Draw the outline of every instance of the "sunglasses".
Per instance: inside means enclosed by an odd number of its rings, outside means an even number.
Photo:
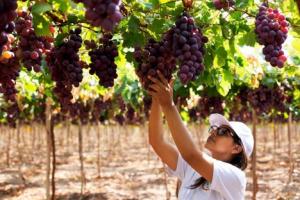
[[[214,125],[209,128],[209,131],[210,135],[213,131],[217,134],[215,135],[222,136],[229,136],[233,137],[233,138],[235,142],[235,143],[240,144],[241,144],[241,142],[239,138],[234,132],[234,131],[229,128],[225,127],[219,127]]]
[[[208,131],[210,132],[208,133],[212,133],[213,130],[216,134],[216,135],[221,136],[230,136],[234,137],[234,135],[230,129],[226,127],[222,127],[214,126],[214,125],[210,127]]]

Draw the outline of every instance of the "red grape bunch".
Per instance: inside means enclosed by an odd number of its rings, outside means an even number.
[[[259,87],[255,89],[251,89],[241,90],[239,97],[240,97],[242,102],[247,102],[247,100],[252,107],[252,108],[256,110],[257,114],[267,113],[271,112],[272,109],[283,112],[286,110],[285,104],[286,104],[288,97],[285,92],[283,88],[278,86],[271,87],[263,86],[265,85],[260,85]]]
[[[285,41],[287,37],[288,29],[288,23],[283,15],[276,9],[268,8],[266,4],[262,4],[259,8],[259,12],[256,17],[255,25],[256,25],[255,31],[259,44],[264,45],[263,52],[265,56],[265,60],[269,62],[273,67],[277,66],[281,69],[283,67],[285,62],[287,59],[282,49],[282,45]]]
[[[16,101],[16,95],[17,91],[15,88],[16,80],[19,75],[20,69],[19,61],[16,56],[11,58],[4,61],[0,62],[0,93],[3,93],[6,100],[9,101]],[[14,48],[12,52],[14,53],[16,49]]]
[[[220,10],[223,9],[227,9],[235,4],[236,3],[232,0],[213,0],[213,3],[216,9]]]
[[[224,100],[219,96],[214,96],[202,95],[198,102],[198,109],[201,117],[204,118],[208,117],[211,113],[219,113],[223,114],[224,112]]]
[[[114,84],[114,79],[117,78],[117,66],[114,61],[115,57],[119,56],[118,55],[118,51],[117,46],[112,40],[112,35],[110,34],[104,34],[102,38],[100,40],[100,46],[97,48],[92,49],[89,53],[90,59],[91,57],[90,70],[89,72],[91,75],[96,74],[99,78],[99,84],[107,88],[113,86]],[[94,47],[94,43],[92,42],[90,43],[86,43],[88,49],[92,47]]]
[[[52,79],[57,83],[54,89],[54,92],[57,96],[62,107],[63,112],[67,112],[71,105],[71,101],[73,97],[71,92],[72,90],[72,86],[78,87],[83,78],[82,71],[82,66],[79,57],[78,53],[82,43],[82,39],[80,35],[81,29],[77,28],[75,31],[71,30],[69,37],[64,39],[64,42],[60,45],[52,49],[46,58],[49,68]]]
[[[33,27],[32,20],[32,16],[26,12],[24,11],[18,13],[18,17],[16,21],[16,30],[19,35],[19,41],[20,39],[19,46],[19,50],[18,55],[21,59],[21,61],[27,69],[27,70],[31,71],[32,69],[36,72],[40,72],[40,68],[42,59],[42,55],[49,52],[52,47],[51,42],[53,42],[53,38],[47,37],[40,37],[36,35]]]
[[[176,59],[172,55],[169,49],[169,43],[165,40],[160,41],[162,42],[157,42],[153,39],[149,39],[148,43],[144,49],[137,47],[134,53],[134,57],[138,64],[136,72],[145,89],[149,89],[149,86],[153,83],[147,76],[157,77],[157,69],[161,72],[168,81],[171,79],[172,75],[176,68]]]
[[[121,1],[119,0],[73,0],[78,3],[81,2],[83,3],[86,9],[85,16],[89,23],[94,26],[98,27],[98,26],[102,27],[105,31],[112,31],[116,25],[120,22],[123,17],[120,11],[120,9]]]
[[[271,95],[271,91],[268,87],[261,85],[257,88],[253,90],[249,89],[243,90],[240,92],[239,97],[240,95],[243,102],[244,102],[248,101],[252,108],[255,109],[256,113],[260,115],[260,114],[264,113],[268,113],[270,112],[272,108]]]
[[[9,52],[8,44],[9,46],[10,44],[10,34],[14,31],[15,27],[14,21],[17,16],[17,14],[16,10],[18,6],[16,0],[1,0],[0,3],[0,19],[1,17],[0,24],[0,52],[1,60],[8,59],[12,57],[12,56]]]
[[[126,120],[125,118],[126,104],[122,96],[121,95],[117,95],[113,98],[115,99],[118,110],[115,114],[114,118],[116,122],[120,125],[124,125],[124,124]]]
[[[278,111],[283,112],[287,111],[286,108],[286,104],[288,101],[288,97],[287,92],[288,91],[284,90],[284,87],[276,86],[272,88],[272,100],[273,108],[277,110]]]
[[[19,116],[20,112],[20,110],[18,106],[17,102],[13,102],[15,103],[9,105],[5,110],[7,115],[6,117],[8,125],[11,127],[16,128],[16,121]]]
[[[80,101],[77,101],[70,106],[69,111],[70,115],[73,119],[74,120],[79,120],[84,124],[88,123],[89,119],[90,119],[90,115],[91,107],[89,104],[85,104],[85,103],[79,100]]]
[[[193,18],[185,11],[179,18],[176,22],[176,25],[166,33],[165,38],[168,42],[172,51],[174,56],[178,59],[180,64],[179,68],[178,75],[182,83],[186,84],[193,80],[195,80],[197,76],[200,72],[204,70],[203,60],[204,52],[204,43],[208,42],[208,38],[202,34],[201,30],[196,26]]]
[[[94,100],[93,104],[93,108],[91,113],[92,115],[92,119],[95,120],[99,121],[99,117],[109,110],[110,108],[111,110],[111,100],[106,100],[105,102],[102,96]]]
[[[15,39],[13,35],[11,34],[6,34],[6,35],[7,36],[0,35],[0,37],[7,37],[7,41],[1,48],[2,49],[2,53],[0,53],[0,62],[6,62],[6,60],[13,58],[15,56],[14,52],[11,51],[13,43]],[[5,35],[5,33],[3,33],[5,32],[1,33]],[[4,39],[5,40],[6,42],[6,39]]]
[[[230,107],[229,119],[233,121],[237,121],[250,122],[252,119],[252,113],[250,110],[249,106],[247,106],[247,100],[245,97],[245,96],[236,95],[230,103],[229,105]],[[246,94],[242,92],[239,94],[248,95]],[[245,90],[244,87],[241,91]]]
[[[151,96],[145,95],[143,98],[143,110],[146,118],[149,118],[150,111],[152,103],[152,99]]]
[[[212,113],[224,113],[224,101],[221,96],[211,96],[205,93],[204,93],[198,101],[197,105],[188,110],[188,113],[191,121],[195,121],[193,122],[199,121],[206,118]],[[178,101],[176,105],[179,105],[180,107],[180,104],[186,106],[187,102],[186,103],[186,98],[184,99],[180,99],[180,98],[176,101]]]

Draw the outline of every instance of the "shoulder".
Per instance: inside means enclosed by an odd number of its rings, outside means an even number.
[[[233,164],[228,163],[218,160],[214,159],[213,164],[214,162],[213,179],[216,181],[221,179],[223,180],[225,179],[229,181],[230,182],[237,183],[244,187],[246,186],[246,177],[245,172],[238,168],[238,167],[231,165]]]

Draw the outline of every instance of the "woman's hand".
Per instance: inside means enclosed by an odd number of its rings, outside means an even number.
[[[158,101],[161,106],[165,108],[166,107],[172,106],[174,105],[173,98],[173,91],[174,79],[172,78],[168,84],[168,82],[161,73],[160,71],[157,71],[159,78],[159,79],[152,77],[148,76],[148,78],[154,83],[149,87],[153,90],[148,92],[154,99]]]

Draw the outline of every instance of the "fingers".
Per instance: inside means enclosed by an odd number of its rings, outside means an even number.
[[[156,95],[157,93],[153,91],[149,90],[147,90],[147,93],[154,98],[156,98]]]
[[[157,92],[161,89],[160,88],[157,84],[153,84],[148,87],[150,88],[156,92]]]
[[[168,82],[160,71],[157,71],[159,77],[162,83],[166,86],[168,85]]]
[[[176,78],[172,77],[169,84],[170,84],[170,85],[173,90],[174,85],[175,79]]]
[[[162,88],[162,89],[165,88],[165,85],[159,80],[153,77],[149,76],[147,77],[155,84]]]

